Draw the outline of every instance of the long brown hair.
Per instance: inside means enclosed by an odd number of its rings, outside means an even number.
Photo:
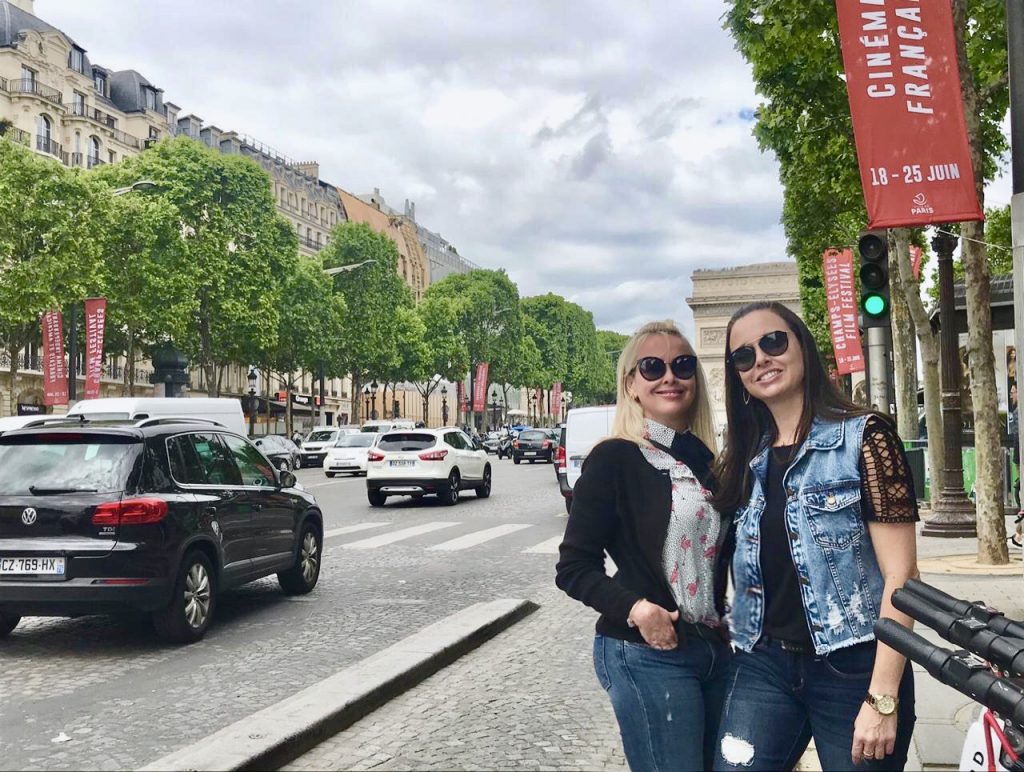
[[[803,382],[803,408],[796,439],[801,445],[807,437],[814,419],[841,420],[848,417],[873,413],[848,399],[828,378],[812,335],[804,322],[789,308],[778,302],[760,301],[742,307],[733,314],[726,329],[725,393],[727,416],[724,449],[719,461],[716,475],[720,482],[713,503],[720,512],[735,512],[748,501],[752,486],[749,463],[762,447],[765,437],[770,445],[777,439],[778,430],[771,412],[763,402],[747,394],[738,373],[729,361],[731,332],[736,321],[754,311],[768,311],[780,317],[800,344],[803,354],[804,375]]]

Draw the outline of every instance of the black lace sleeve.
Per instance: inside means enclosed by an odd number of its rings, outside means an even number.
[[[912,474],[900,439],[888,421],[873,415],[867,421],[864,432],[861,459],[862,515],[865,520],[892,523],[918,522],[919,518]]]

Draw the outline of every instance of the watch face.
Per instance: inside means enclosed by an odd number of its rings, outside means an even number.
[[[879,713],[885,715],[889,715],[895,712],[896,706],[896,701],[892,696],[886,695],[881,695],[876,697],[875,698],[875,705]]]

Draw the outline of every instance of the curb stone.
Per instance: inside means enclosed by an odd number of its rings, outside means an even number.
[[[181,750],[168,755],[142,768],[142,772],[163,771],[277,769],[424,680],[538,609],[534,602],[517,599],[502,599],[475,604],[447,617],[298,693],[230,725]]]

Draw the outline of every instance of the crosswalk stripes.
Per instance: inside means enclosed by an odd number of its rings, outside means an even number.
[[[558,554],[558,548],[564,537],[559,535],[538,544],[532,547],[522,550],[523,553],[542,554]]]
[[[428,548],[432,551],[456,551],[473,547],[488,541],[528,528],[533,527],[529,524],[506,524],[474,532],[442,543]]]
[[[336,536],[390,525],[390,522],[366,522],[332,529],[324,532],[324,539]]]
[[[346,549],[370,549],[394,543],[399,541],[453,526],[460,525],[456,522],[430,522],[422,525],[414,526],[342,545]]]

